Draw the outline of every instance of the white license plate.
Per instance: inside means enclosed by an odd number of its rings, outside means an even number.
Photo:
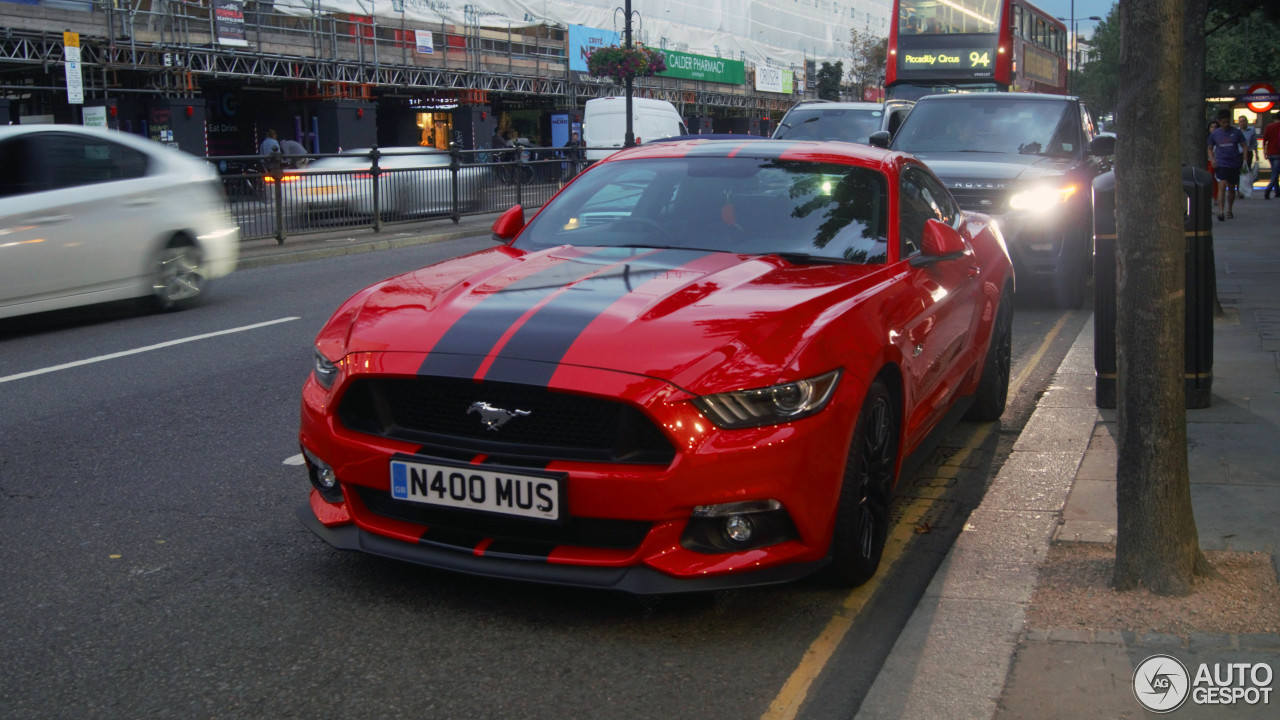
[[[474,510],[551,521],[559,521],[563,502],[559,477],[523,475],[474,466],[461,466],[392,460],[390,466],[392,497],[401,500],[445,507]]]

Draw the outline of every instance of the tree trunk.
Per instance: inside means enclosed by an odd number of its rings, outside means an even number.
[[[1206,161],[1207,120],[1205,111],[1205,99],[1207,95],[1205,85],[1206,46],[1205,25],[1208,9],[1208,0],[1185,0],[1184,36],[1181,100],[1181,154],[1182,164],[1194,167],[1205,167]]]
[[[1127,0],[1119,5],[1122,38],[1120,64],[1125,69],[1117,106],[1117,285],[1118,449],[1117,480],[1118,528],[1114,585],[1121,591],[1143,586],[1160,595],[1190,594],[1195,573],[1208,569],[1199,547],[1191,500],[1187,458],[1184,377],[1185,286],[1183,217],[1186,199],[1181,186],[1180,157],[1169,148],[1168,139],[1179,137],[1179,104],[1169,100],[1181,95],[1183,44],[1183,0]]]

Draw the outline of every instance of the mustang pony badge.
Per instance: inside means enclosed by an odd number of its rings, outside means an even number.
[[[520,410],[510,410],[494,407],[483,401],[475,401],[468,409],[467,414],[479,413],[483,424],[489,431],[497,431],[510,420],[515,417],[522,417],[530,415],[532,411]]]

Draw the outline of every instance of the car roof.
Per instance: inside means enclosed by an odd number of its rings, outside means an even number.
[[[814,108],[849,109],[882,110],[885,103],[857,101],[837,101],[815,100],[808,100],[799,102],[787,111],[803,108]]]
[[[958,93],[943,93],[923,96],[916,101],[918,103],[927,99],[932,102],[943,101],[953,101],[979,99],[1031,101],[1054,101],[1059,102],[1078,99],[1074,96],[1039,93],[1009,92],[960,92]]]

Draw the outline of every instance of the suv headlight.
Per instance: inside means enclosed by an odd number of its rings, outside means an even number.
[[[340,372],[340,368],[338,364],[330,360],[317,349],[314,353],[314,366],[313,370],[315,378],[320,385],[326,389],[331,389]]]
[[[727,429],[747,428],[787,422],[809,416],[822,410],[832,397],[841,371],[835,370],[813,378],[762,388],[742,390],[699,397],[693,401],[698,409],[718,426]]]
[[[1040,186],[1027,189],[1013,194],[1009,199],[1010,208],[1014,210],[1025,210],[1038,213],[1048,212],[1068,202],[1078,189],[1074,184],[1060,187],[1048,186]]]

